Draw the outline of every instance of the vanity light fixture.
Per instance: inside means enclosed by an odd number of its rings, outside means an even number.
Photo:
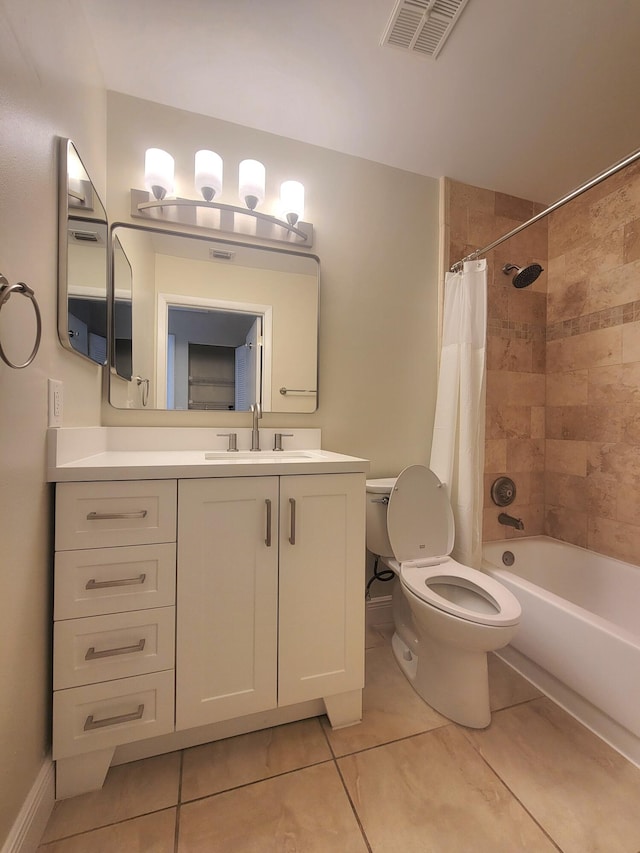
[[[262,239],[308,247],[313,246],[313,224],[301,221],[304,205],[304,186],[298,181],[285,181],[281,188],[280,203],[283,219],[255,210],[265,200],[265,166],[257,160],[244,159],[239,166],[239,194],[246,207],[234,206],[216,201],[222,190],[223,159],[215,152],[203,149],[195,153],[195,187],[202,199],[186,199],[173,196],[174,161],[170,154],[160,149],[148,149],[145,155],[145,191],[131,189],[131,215],[149,220],[179,223],[183,225]],[[255,221],[249,230],[243,223],[243,218],[250,217]],[[216,213],[198,217],[198,210],[203,208]]]
[[[211,202],[216,195],[220,196],[222,189],[223,164],[222,159],[217,153],[207,150],[198,150],[195,155],[195,188],[203,197],[205,201]]]
[[[156,199],[160,201],[173,192],[174,178],[174,158],[167,152],[161,149],[155,148],[146,149],[145,156],[145,186],[153,195]]]
[[[295,226],[298,220],[302,219],[304,211],[304,187],[302,183],[293,180],[289,180],[282,183],[280,194],[280,204],[281,210],[289,224]]]
[[[239,169],[239,194],[240,198],[247,206],[252,211],[264,201],[265,193],[265,166],[259,161],[251,159],[246,159],[240,162]]]

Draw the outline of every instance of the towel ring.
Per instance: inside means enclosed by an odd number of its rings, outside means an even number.
[[[17,364],[11,361],[7,356],[0,341],[0,356],[9,367],[16,369],[21,369],[30,365],[33,361],[38,351],[41,341],[42,323],[40,310],[33,290],[23,282],[20,282],[10,285],[6,277],[0,274],[0,310],[7,301],[13,292],[19,292],[31,300],[34,310],[36,318],[36,339],[31,353],[25,362],[21,364]]]

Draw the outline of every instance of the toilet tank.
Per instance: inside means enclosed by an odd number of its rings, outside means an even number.
[[[385,557],[394,557],[387,531],[387,503],[383,498],[388,498],[395,483],[396,477],[366,480],[366,548],[374,554]]]

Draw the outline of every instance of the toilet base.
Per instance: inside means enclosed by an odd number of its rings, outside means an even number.
[[[417,655],[411,651],[404,641],[400,637],[395,631],[392,637],[392,650],[397,663],[406,677],[413,685],[415,681],[418,659]]]
[[[483,651],[468,651],[438,643],[430,638],[420,638],[418,656],[412,651],[395,632],[392,639],[392,648],[399,667],[420,697],[432,708],[452,721],[471,728],[486,728],[491,722],[489,695],[487,653]]]

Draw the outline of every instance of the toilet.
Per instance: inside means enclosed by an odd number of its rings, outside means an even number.
[[[366,510],[367,549],[396,574],[393,593],[394,632],[392,646],[397,663],[416,691],[432,708],[453,721],[472,728],[485,728],[490,722],[487,652],[506,646],[515,634],[521,615],[520,604],[513,594],[489,575],[459,563],[450,557],[454,542],[454,520],[446,489],[431,470],[421,465],[413,465],[404,469],[397,478],[368,479]]]

